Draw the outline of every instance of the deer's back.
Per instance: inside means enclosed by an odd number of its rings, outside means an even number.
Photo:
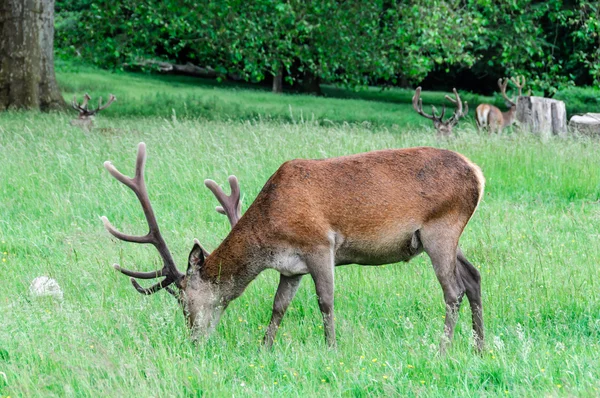
[[[361,236],[370,237],[401,226],[423,223],[451,212],[464,216],[466,223],[475,210],[483,191],[483,178],[480,169],[463,156],[451,151],[426,147],[383,150],[354,155],[318,160],[294,160],[284,163],[267,182],[242,219],[246,222],[268,226],[273,233],[302,238],[313,235],[321,236],[332,230],[347,236]]]

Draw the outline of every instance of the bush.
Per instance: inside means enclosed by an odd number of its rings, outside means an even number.
[[[567,112],[569,115],[585,113],[589,112],[600,113],[600,89],[577,87],[571,87],[560,91],[556,94],[554,98],[565,102]]]

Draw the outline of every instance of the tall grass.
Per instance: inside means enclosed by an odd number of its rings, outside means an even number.
[[[459,130],[455,139],[438,141],[430,130],[396,126],[374,128],[363,124],[324,124],[294,117],[288,122],[261,120],[179,120],[177,113],[155,117],[99,118],[95,131],[87,132],[68,126],[68,114],[9,113],[0,115],[0,255],[4,283],[0,289],[0,396],[258,396],[360,396],[375,395],[422,396],[597,396],[600,383],[598,356],[600,337],[600,245],[600,154],[594,141],[570,139],[542,141],[525,135],[478,136],[470,128]],[[144,141],[148,146],[147,178],[149,193],[164,235],[181,269],[195,237],[212,250],[229,231],[227,220],[214,211],[215,200],[201,182],[208,177],[224,183],[229,173],[239,176],[246,209],[267,179],[285,159],[327,157],[378,149],[428,145],[458,150],[480,165],[487,178],[486,196],[464,234],[460,245],[482,274],[487,348],[481,357],[472,350],[469,306],[463,305],[453,347],[444,358],[436,354],[444,316],[442,293],[426,255],[407,263],[373,267],[344,266],[336,269],[337,350],[326,349],[313,284],[307,276],[283,323],[272,351],[259,349],[277,284],[277,273],[266,270],[226,312],[213,338],[201,345],[191,344],[181,311],[167,293],[144,297],[135,292],[126,279],[109,266],[115,262],[143,271],[160,267],[155,249],[116,241],[105,232],[98,217],[104,214],[124,232],[144,233],[145,222],[135,196],[106,173],[101,164],[109,158],[123,173],[132,174],[137,142]],[[64,290],[64,301],[30,297],[27,285],[38,275],[55,277]],[[120,87],[119,76],[111,76],[99,90],[142,93],[154,81],[132,78],[129,87]],[[263,93],[231,93],[231,99],[243,95],[260,103]],[[114,111],[130,104],[121,97]],[[395,105],[399,119],[408,117]],[[142,95],[137,106],[146,106]]]

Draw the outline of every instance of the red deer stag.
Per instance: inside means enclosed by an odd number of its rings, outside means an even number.
[[[444,104],[440,117],[436,116],[436,109],[432,105],[432,113],[430,116],[423,111],[422,99],[420,97],[421,91],[421,87],[418,87],[412,99],[412,104],[415,111],[420,115],[428,119],[433,121],[434,127],[440,136],[448,136],[452,135],[452,129],[458,122],[460,118],[466,116],[468,112],[468,103],[464,101],[464,108],[458,93],[454,87],[453,91],[456,99],[454,99],[447,95],[444,97],[455,105],[456,109],[452,117],[450,117],[447,121],[443,121],[445,114],[446,108]]]
[[[109,100],[102,106],[102,97],[100,97],[97,108],[92,110],[88,109],[88,103],[91,98],[87,93],[84,96],[84,101],[80,104],[78,103],[75,95],[71,104],[73,108],[79,112],[78,118],[71,121],[70,124],[75,126],[79,126],[85,130],[90,130],[93,126],[93,120],[96,114],[101,111],[109,107],[116,99],[115,95],[110,94]]]
[[[488,104],[480,104],[476,109],[476,122],[479,130],[484,129],[488,129],[488,132],[500,134],[505,127],[509,127],[515,122],[518,98],[515,100],[510,99],[507,95],[506,91],[509,79],[505,78],[504,80],[500,78],[498,81],[498,85],[501,93],[507,104],[510,107],[508,111],[502,112],[498,107]],[[510,80],[518,89],[518,96],[519,98],[522,94],[522,90],[525,84],[525,76],[517,77],[510,78]]]
[[[223,311],[264,269],[273,268],[281,274],[273,305],[272,316],[264,338],[264,344],[271,347],[280,323],[304,275],[310,274],[315,284],[318,302],[323,318],[326,343],[335,346],[334,317],[334,267],[347,264],[378,265],[410,260],[424,250],[430,257],[446,303],[445,336],[442,340],[441,351],[451,341],[463,295],[467,295],[471,306],[473,327],[478,349],[483,347],[483,315],[479,273],[458,248],[459,238],[483,196],[484,178],[479,168],[462,155],[451,151],[426,147],[384,150],[321,160],[294,160],[286,162],[272,175],[245,214],[240,217],[239,190],[235,177],[230,177],[232,195],[227,197],[213,181],[205,182],[223,205],[216,210],[229,216],[232,229],[222,243],[209,255],[195,239],[185,274],[179,271],[161,234],[148,195],[144,178],[146,146],[139,143],[134,178],[124,176],[108,161],[103,165],[115,178],[133,190],[140,202],[149,226],[149,232],[143,236],[127,235],[116,230],[106,217],[102,217],[105,227],[114,237],[125,241],[155,245],[163,260],[163,269],[147,272],[129,271],[115,264],[117,271],[129,276],[137,292],[148,295],[165,288],[179,298],[194,338],[209,335],[215,328]],[[135,279],[151,279],[160,277],[165,279],[148,288],[141,287]],[[169,285],[177,286],[179,292],[172,290]]]

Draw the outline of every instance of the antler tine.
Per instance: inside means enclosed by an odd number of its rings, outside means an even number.
[[[87,110],[87,105],[89,101],[91,98],[89,94],[87,93],[85,93],[84,96],[84,100],[81,106],[82,108]]]
[[[451,102],[457,107],[452,117],[448,121],[448,123],[456,123],[460,118],[465,116],[468,112],[468,104],[466,100],[464,103],[464,110],[463,108],[463,104],[457,91],[456,88],[453,88],[453,92],[455,96],[455,99],[449,96],[450,95],[445,95],[445,98]]]
[[[221,205],[216,207],[216,211],[227,216],[232,228],[238,222],[241,217],[241,212],[240,191],[238,179],[232,174],[228,179],[231,191],[230,196],[226,195],[222,188],[214,181],[209,179],[204,181],[205,185],[210,189]]]
[[[432,104],[431,109],[432,107],[432,112],[433,120],[437,120],[443,123],[443,119],[445,115],[446,110],[446,106],[444,104],[443,106],[441,114],[438,118],[437,114],[436,116],[437,110]]]
[[[504,81],[502,78],[499,78],[498,83],[498,85],[501,91],[501,93],[504,99],[512,105],[516,107],[516,103],[509,98],[506,93],[506,89],[508,84],[509,79],[504,77]]]
[[[73,108],[81,113],[83,113],[87,112],[87,106],[88,102],[91,98],[88,93],[85,93],[83,102],[80,105],[77,101],[77,99],[76,95],[74,96],[71,104]]]
[[[518,89],[519,96],[522,96],[522,89],[524,88],[525,82],[525,76],[515,76],[517,77],[512,77],[511,80],[512,82]]]
[[[98,106],[93,112],[94,114],[105,109],[111,105],[115,100],[116,102],[116,97],[112,94],[110,94],[109,99],[103,106],[102,103],[102,97],[99,98]]]
[[[429,115],[423,112],[422,100],[420,97],[421,92],[422,88],[418,86],[412,99],[412,101],[413,109],[420,115],[430,120],[436,120],[436,119],[435,115]]]
[[[146,145],[142,142],[138,146],[135,175],[133,178],[127,177],[120,172],[108,161],[104,163],[105,167],[113,177],[131,189],[136,195],[143,209],[149,228],[149,232],[143,236],[138,236],[125,234],[115,229],[104,215],[101,218],[107,231],[117,238],[129,242],[147,244],[149,243],[154,245],[163,259],[163,269],[150,272],[141,272],[126,270],[115,263],[114,268],[124,274],[133,277],[132,282],[137,291],[143,294],[152,294],[175,282],[179,287],[179,282],[184,276],[177,268],[170,252],[161,234],[148,196],[144,178],[144,172],[146,157]],[[142,288],[133,278],[150,279],[164,276],[165,279],[149,288]]]

